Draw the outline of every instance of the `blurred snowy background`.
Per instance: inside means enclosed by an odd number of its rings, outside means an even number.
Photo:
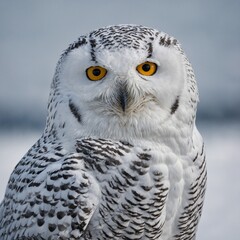
[[[192,64],[197,78],[201,99],[198,110],[198,127],[205,140],[207,149],[208,177],[208,187],[203,214],[199,228],[198,239],[210,240],[214,239],[223,240],[229,239],[234,240],[239,239],[240,233],[240,101],[240,0],[202,0],[188,1],[130,0],[113,1],[107,0],[93,0],[89,1],[71,0],[34,1],[30,0],[15,1],[11,0],[0,0],[0,147],[0,202],[3,197],[8,178],[15,165],[35,141],[39,138],[44,127],[46,115],[46,108],[51,80],[54,72],[56,63],[61,53],[67,46],[81,35],[97,28],[108,25],[124,23],[134,23],[149,26],[166,32],[174,36],[180,41]]]

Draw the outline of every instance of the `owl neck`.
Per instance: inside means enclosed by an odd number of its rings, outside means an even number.
[[[193,120],[190,125],[186,120],[180,119],[176,116],[175,116],[163,123],[159,123],[156,121],[148,122],[144,119],[137,121],[133,120],[123,124],[111,119],[101,119],[100,117],[83,122],[85,123],[80,123],[74,119],[66,122],[64,121],[50,121],[46,128],[45,133],[53,137],[63,145],[66,150],[70,152],[75,150],[75,144],[77,139],[90,137],[93,138],[103,138],[121,141],[127,141],[135,146],[139,146],[145,148],[155,148],[164,147],[170,148],[172,152],[182,155],[186,155],[193,148],[192,140],[194,125]]]

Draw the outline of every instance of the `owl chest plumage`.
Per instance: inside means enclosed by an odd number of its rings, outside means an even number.
[[[86,239],[187,239],[194,239],[195,228],[201,213],[202,204],[205,188],[205,169],[204,156],[200,157],[203,152],[197,153],[194,158],[175,155],[169,148],[165,147],[153,150],[148,148],[145,149],[119,143],[105,142],[101,139],[96,142],[89,141],[88,144],[94,146],[95,150],[91,151],[91,158],[86,158],[87,168],[93,171],[100,188],[101,194],[99,200],[99,204],[88,226],[84,235]],[[81,142],[82,149],[85,149],[85,143]]]
[[[37,146],[38,151],[30,151],[14,170],[9,182],[9,189],[2,204],[2,215],[0,235],[4,239],[26,239],[30,237],[34,239],[56,239],[159,239],[163,240],[172,239],[194,239],[196,228],[201,212],[205,188],[206,174],[203,149],[199,152],[193,151],[191,156],[180,157],[175,154],[167,147],[153,149],[134,146],[128,143],[101,139],[83,139],[77,141],[76,152],[64,155],[64,151],[59,145],[55,146],[55,151],[49,150],[45,157],[38,155],[46,148]],[[26,161],[27,157],[32,157],[32,161]]]

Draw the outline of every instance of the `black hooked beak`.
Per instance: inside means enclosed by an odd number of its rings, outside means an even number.
[[[124,85],[126,84],[122,85],[119,87],[118,94],[118,101],[123,111],[124,113],[126,109],[128,104],[128,94],[129,96],[126,85]]]

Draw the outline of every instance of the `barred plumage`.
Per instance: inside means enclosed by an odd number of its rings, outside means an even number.
[[[195,126],[195,122],[198,94],[194,75],[190,64],[176,39],[154,29],[133,25],[119,25],[99,29],[81,37],[64,52],[59,61],[53,81],[48,107],[48,115],[46,127],[42,136],[23,158],[15,168],[9,180],[4,200],[0,206],[0,239],[117,239],[195,240],[197,227],[201,215],[206,184],[206,167],[203,141]],[[89,66],[97,66],[96,77],[102,67],[106,69],[107,75],[97,81],[88,81],[85,71]],[[157,68],[151,76],[136,72],[140,63],[150,64]],[[150,65],[143,69],[148,71]]]

